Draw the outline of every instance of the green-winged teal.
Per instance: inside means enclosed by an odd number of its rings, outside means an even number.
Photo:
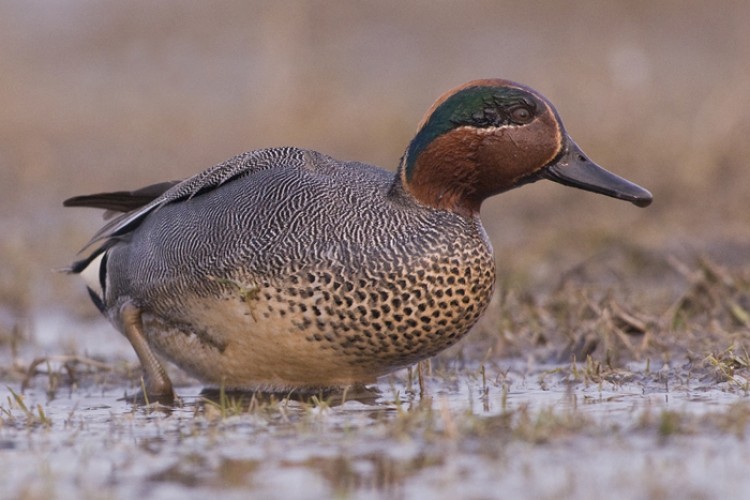
[[[153,395],[172,395],[172,385],[156,355],[166,358],[206,383],[248,390],[302,390],[371,382],[377,377],[429,357],[460,340],[488,306],[496,277],[492,250],[478,215],[485,198],[542,178],[648,206],[652,194],[592,163],[568,136],[554,107],[545,97],[525,86],[500,79],[472,81],[446,93],[428,111],[394,173],[358,162],[342,162],[313,151],[291,148],[265,149],[244,153],[181,182],[167,182],[131,192],[105,193],[68,199],[65,206],[90,206],[123,213],[105,225],[90,241],[99,245],[86,258],[72,264],[70,271],[84,275],[94,303],[131,342],[145,371],[146,391]]]

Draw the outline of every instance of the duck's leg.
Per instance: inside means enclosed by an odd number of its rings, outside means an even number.
[[[155,398],[174,398],[174,393],[172,384],[165,370],[148,344],[144,334],[141,316],[141,310],[133,304],[128,302],[120,308],[120,320],[124,334],[133,347],[145,373],[145,391],[147,396]]]

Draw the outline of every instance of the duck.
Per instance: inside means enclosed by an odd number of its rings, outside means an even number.
[[[154,397],[172,397],[175,391],[163,361],[169,361],[208,386],[245,391],[310,391],[374,383],[377,378],[431,357],[462,340],[487,308],[495,285],[495,262],[492,246],[480,220],[480,207],[487,198],[542,179],[646,206],[652,202],[651,192],[598,166],[571,140],[552,102],[528,86],[503,79],[474,80],[447,91],[427,111],[394,171],[354,161],[341,161],[315,151],[287,146],[248,151],[181,181],[169,181],[134,190],[78,196],[63,201],[64,206],[102,208],[111,217],[84,247],[87,256],[71,264],[67,271],[82,277],[94,305],[129,340],[143,369],[143,391]]]

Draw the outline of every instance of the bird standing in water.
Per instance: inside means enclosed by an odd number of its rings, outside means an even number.
[[[496,278],[493,251],[478,216],[484,199],[542,178],[647,206],[652,194],[592,163],[568,136],[554,107],[546,98],[526,86],[500,79],[471,81],[444,94],[429,109],[394,173],[364,163],[339,161],[318,152],[294,148],[261,149],[242,154],[183,181],[163,183],[130,192],[105,193],[66,199],[65,206],[89,206],[122,213],[103,227],[86,246],[94,249],[69,269],[85,278],[93,303],[132,344],[145,372],[145,390],[149,396],[171,396],[174,390],[159,358],[167,359],[207,384],[234,389],[271,391],[310,390],[374,381],[377,377],[435,355],[464,336],[488,306]]]

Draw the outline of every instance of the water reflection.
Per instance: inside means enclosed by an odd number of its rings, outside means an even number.
[[[659,377],[637,376],[627,383],[572,384],[569,371],[558,366],[535,372],[517,364],[501,374],[483,372],[480,366],[463,366],[461,373],[437,370],[425,376],[420,392],[404,371],[375,385],[325,393],[276,395],[207,390],[197,386],[179,386],[180,399],[173,406],[134,404],[122,399],[122,389],[103,390],[86,384],[49,400],[43,387],[31,387],[21,396],[25,410],[16,402],[10,387],[0,388],[0,450],[12,455],[0,477],[11,491],[22,491],[30,476],[24,472],[39,468],[39,452],[55,458],[46,465],[54,471],[54,488],[102,490],[117,496],[136,487],[158,498],[220,491],[281,498],[367,495],[394,497],[429,494],[443,497],[471,477],[477,491],[513,486],[517,461],[528,464],[526,474],[536,478],[535,491],[549,492],[566,483],[554,475],[544,478],[538,470],[549,452],[562,453],[559,465],[582,481],[573,465],[594,456],[603,463],[619,461],[621,456],[639,457],[646,452],[657,458],[669,441],[696,447],[696,458],[714,447],[713,441],[701,441],[699,429],[710,428],[713,438],[743,434],[750,421],[750,406],[745,396],[718,386],[705,391],[675,384],[667,391]],[[720,438],[725,453],[737,460],[747,454],[740,442]],[[66,464],[78,461],[85,456],[83,468],[70,470]],[[40,423],[40,408],[49,424]]]

